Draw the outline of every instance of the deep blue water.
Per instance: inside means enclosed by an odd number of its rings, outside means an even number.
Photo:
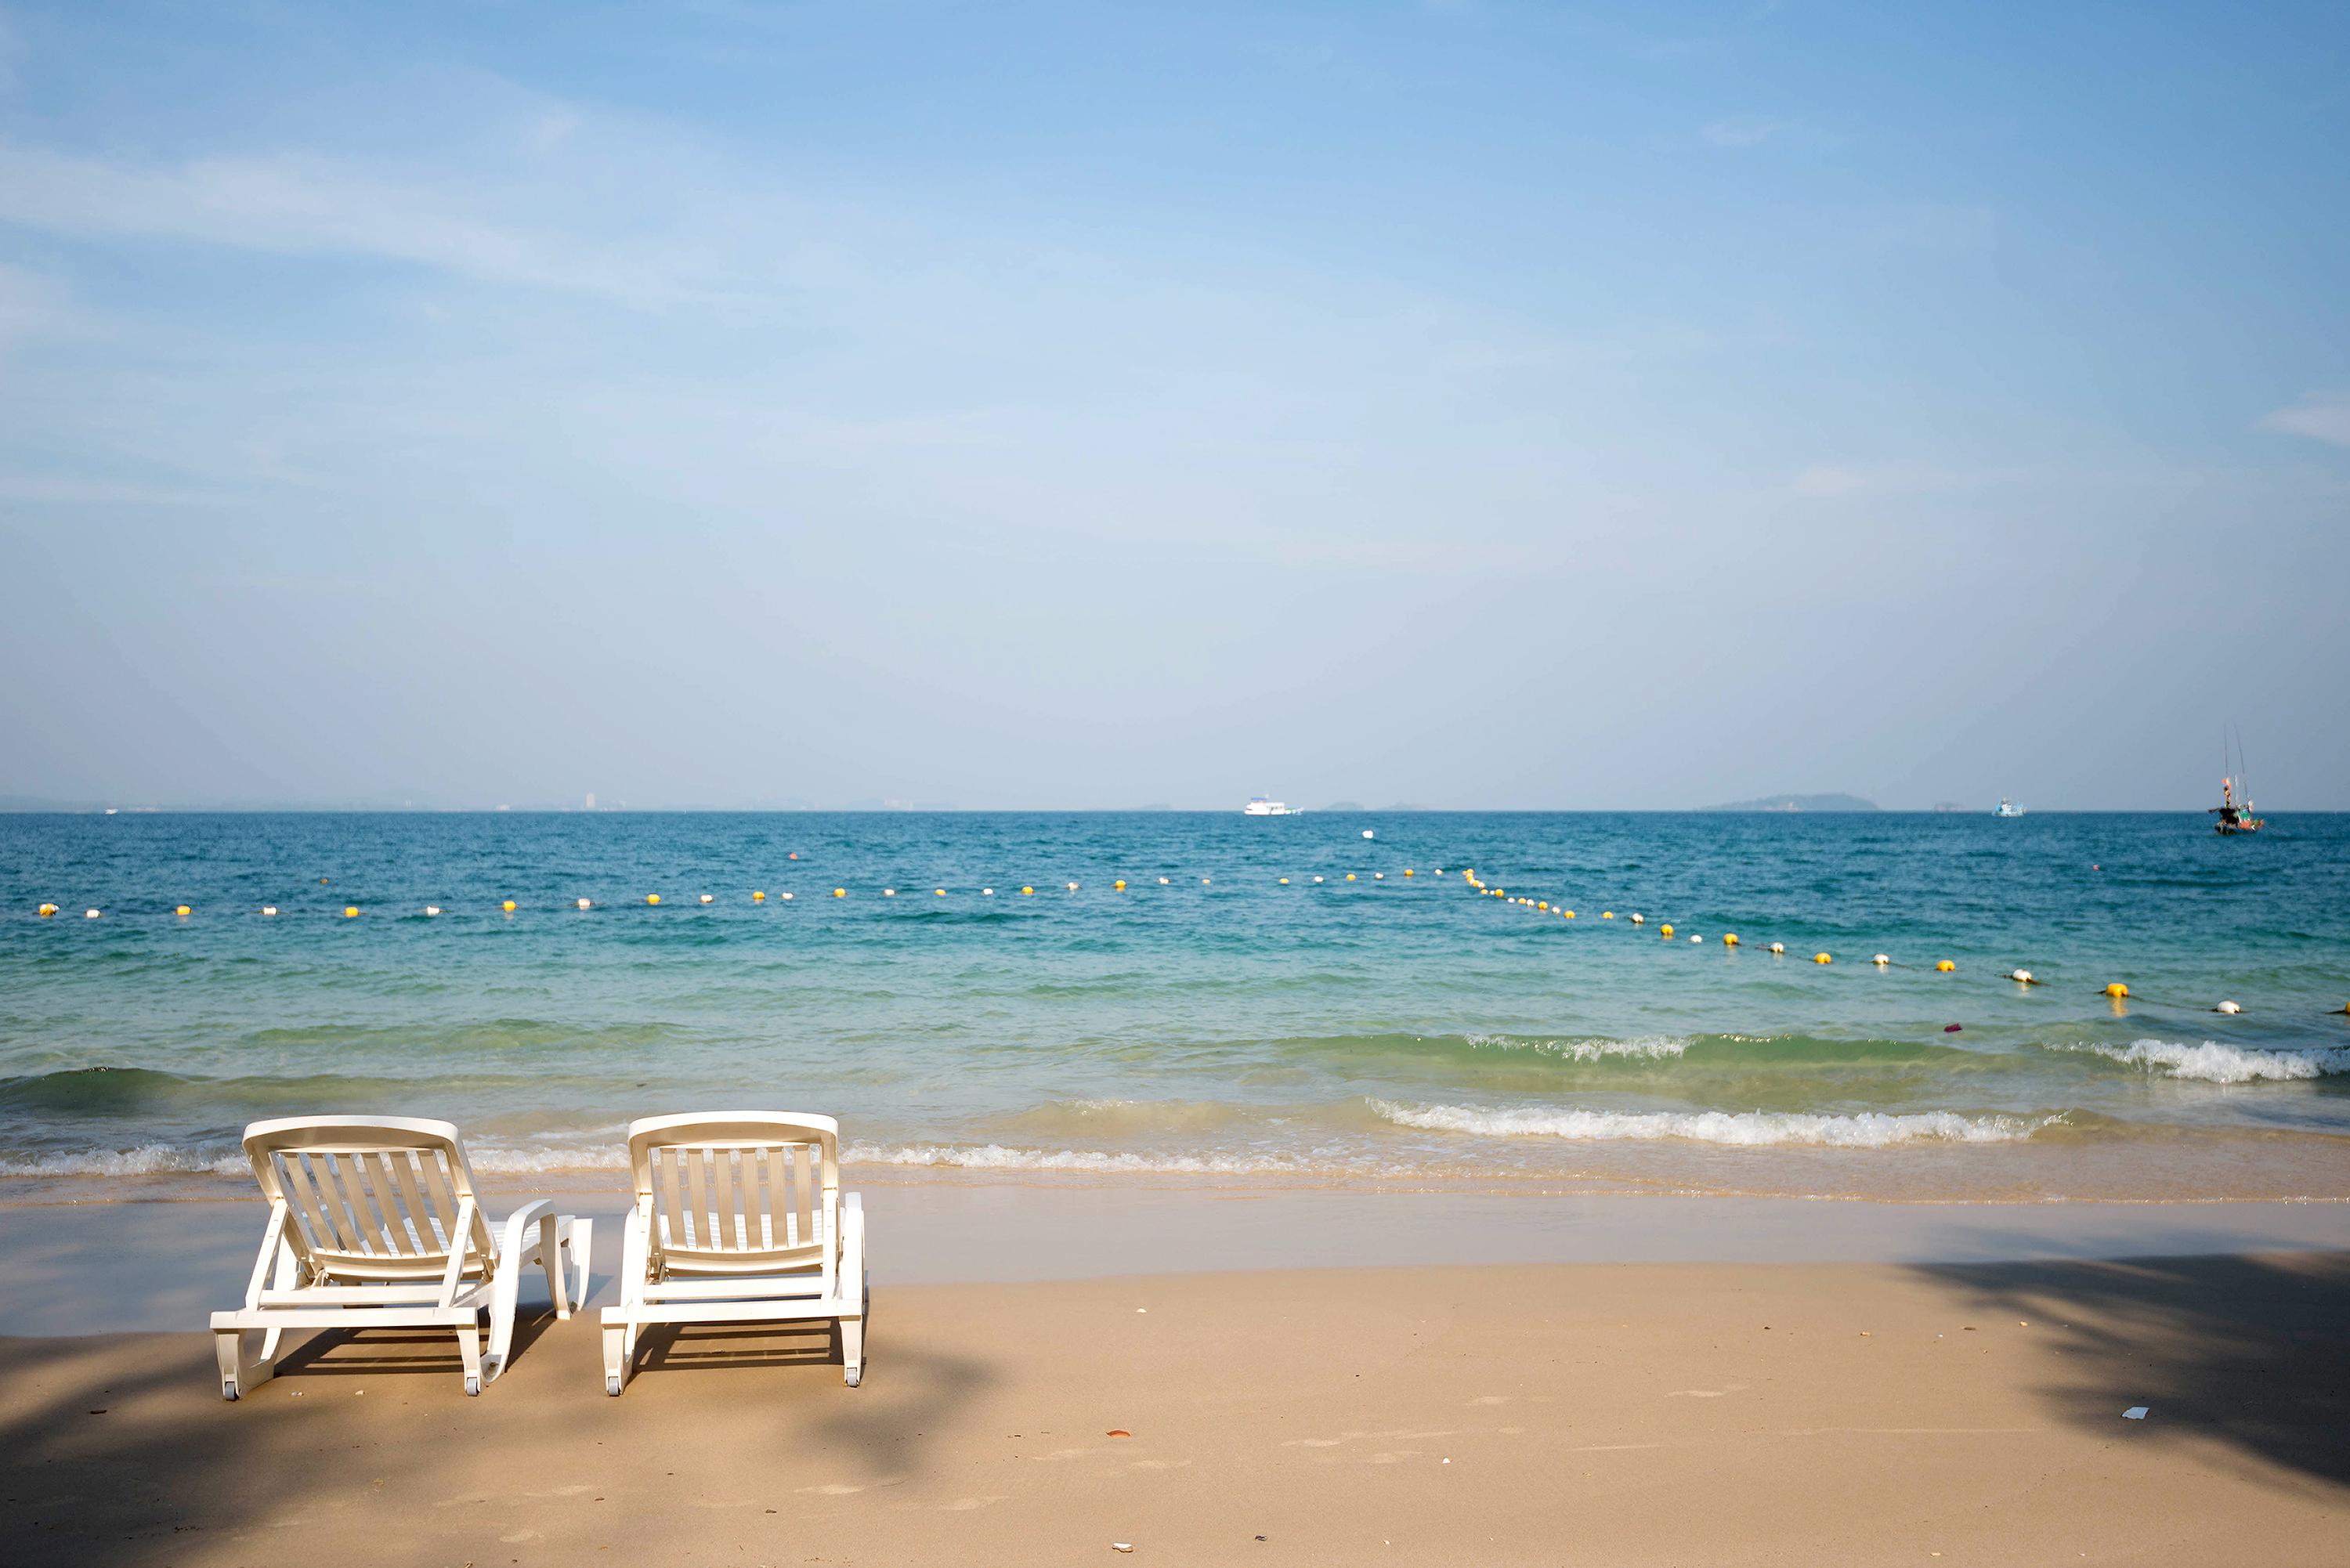
[[[868,1163],[986,1169],[1897,1194],[2350,1195],[2350,819],[2279,815],[2263,836],[2221,840],[2196,815],[1328,814],[1284,818],[1146,813],[0,815],[0,1171],[52,1175],[208,1168],[230,1156],[244,1119],[306,1109],[390,1109],[458,1119],[488,1168],[609,1166],[630,1115],[734,1102],[837,1111]]]

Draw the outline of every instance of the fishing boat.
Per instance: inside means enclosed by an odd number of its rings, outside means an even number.
[[[2264,826],[2264,819],[2251,814],[2253,808],[2242,763],[2242,753],[2240,735],[2234,738],[2233,753],[2234,771],[2222,776],[2222,804],[2207,810],[2217,817],[2215,831],[2221,836],[2232,836],[2255,832]],[[2230,733],[2223,729],[2223,768],[2230,763]],[[2244,798],[2240,802],[2237,797],[2237,787],[2240,781],[2245,784]]]
[[[2002,797],[1993,815],[1997,817],[2002,818],[2020,817],[2025,815],[2025,808],[2014,804],[2008,798]]]
[[[1244,815],[1255,816],[1276,816],[1303,814],[1291,810],[1284,803],[1262,796],[1253,797],[1243,809]]]

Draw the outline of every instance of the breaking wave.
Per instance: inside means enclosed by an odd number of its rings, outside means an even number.
[[[1547,1137],[1581,1140],[1683,1139],[1731,1146],[1755,1147],[1802,1145],[1837,1147],[1881,1147],[1922,1141],[1987,1143],[2018,1141],[2064,1119],[2061,1116],[2030,1118],[1996,1115],[1970,1116],[1952,1112],[1835,1115],[1752,1112],[1617,1112],[1552,1107],[1487,1109],[1451,1106],[1409,1106],[1375,1099],[1368,1102],[1377,1113],[1399,1127],[1492,1137]]]
[[[2304,1080],[2350,1073],[2350,1047],[2316,1047],[2296,1050],[2248,1048],[2210,1041],[2193,1044],[2143,1038],[2125,1046],[2088,1044],[2049,1047],[2053,1049],[2089,1054],[2172,1078],[2230,1085],[2262,1081]]]

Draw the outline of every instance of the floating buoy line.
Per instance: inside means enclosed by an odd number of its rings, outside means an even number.
[[[1505,888],[1490,886],[1471,867],[1452,873],[1441,868],[1402,867],[1398,880],[1423,887],[1456,873],[1468,889],[1527,912],[1553,917],[1564,923],[1577,920],[1577,911],[1564,902],[1510,893]],[[2113,980],[2095,990],[2120,1013],[2126,1002],[2237,1016],[2246,1010],[2232,998],[2207,1005],[2142,997],[2126,981]],[[1656,927],[1660,944],[1706,945],[1710,939],[1702,933],[1678,933],[1672,921],[1659,921]],[[2030,970],[2019,966],[1993,977],[2025,991],[2049,984]],[[1912,968],[1883,951],[1871,954],[1867,963],[1878,971]],[[526,912],[517,899],[506,897],[494,902],[494,911],[509,919]],[[191,903],[176,902],[168,907],[171,918],[183,925],[196,915]],[[59,903],[43,900],[34,911],[37,919],[49,921],[62,912]],[[1711,939],[1726,950],[1741,949],[1745,940],[1733,931]],[[334,912],[346,920],[361,920],[368,912],[359,904],[346,904]],[[1956,961],[1943,957],[1931,963],[1932,972],[1947,975],[1960,971]],[[605,907],[586,896],[571,900],[577,912],[592,912]],[[1783,941],[1773,940],[1762,949],[1774,958],[1785,958],[1789,950]],[[748,904],[766,907],[771,896],[763,888],[747,892]],[[1832,951],[1818,950],[1809,961],[1825,969],[1835,961]],[[1621,918],[1634,928],[1647,927],[1646,914],[1635,910]],[[644,894],[642,908],[663,908],[663,894]],[[280,918],[280,906],[260,905],[255,912],[262,918]],[[715,907],[720,897],[707,892],[695,896],[698,907]],[[92,906],[82,912],[85,921],[104,919],[107,911]],[[932,898],[947,900],[959,890],[934,885]],[[838,885],[829,889],[832,898],[848,900],[852,889]],[[1121,895],[1129,889],[1128,878],[1113,878],[1109,890]],[[421,909],[425,918],[443,916],[442,905],[426,904]],[[1024,884],[1017,889],[1022,898],[1036,897],[1035,884]],[[1080,894],[1082,884],[1074,880],[1062,884],[1066,894]],[[1293,887],[1293,877],[1275,875],[1272,886]],[[1618,921],[1617,911],[1608,908],[1598,914],[1602,921]],[[898,898],[897,887],[878,888],[882,898]],[[994,886],[977,888],[978,897],[995,898]],[[793,902],[792,890],[775,893],[776,902]],[[1157,876],[1156,886],[1173,887],[1171,876]],[[1202,888],[1214,886],[1214,877],[1203,874],[1199,880]],[[1313,875],[1310,886],[1328,886],[1324,875]],[[2350,1017],[2350,1002],[2329,1015]],[[1388,881],[1388,872],[1370,872],[1374,882]],[[1347,872],[1343,883],[1357,883],[1358,873]],[[787,858],[797,863],[801,856],[793,851]],[[321,877],[317,885],[329,886],[329,878]]]

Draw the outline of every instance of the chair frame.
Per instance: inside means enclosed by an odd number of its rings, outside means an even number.
[[[211,1314],[224,1399],[234,1401],[273,1376],[284,1334],[293,1328],[446,1327],[457,1337],[466,1395],[475,1396],[508,1366],[521,1272],[533,1262],[543,1267],[556,1315],[564,1320],[587,1301],[593,1220],[556,1214],[550,1200],[534,1200],[509,1215],[494,1241],[456,1127],[446,1121],[399,1117],[300,1116],[255,1122],[245,1129],[244,1148],[271,1209],[242,1307]],[[484,1314],[490,1329],[486,1352],[480,1334]]]
[[[619,1304],[602,1309],[607,1393],[617,1397],[631,1376],[640,1334],[647,1325],[833,1321],[838,1324],[846,1386],[861,1384],[869,1292],[861,1195],[839,1192],[837,1122],[830,1116],[788,1112],[733,1111],[671,1115],[639,1119],[628,1127],[634,1201],[624,1232]]]

